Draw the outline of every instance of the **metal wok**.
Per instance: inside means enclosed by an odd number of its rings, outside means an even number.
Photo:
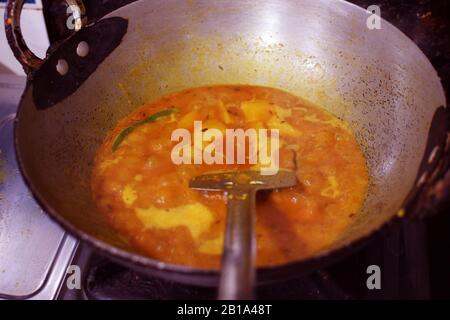
[[[23,175],[30,189],[45,211],[71,233],[117,261],[146,274],[191,284],[213,286],[218,283],[218,272],[168,264],[139,254],[108,225],[97,211],[91,197],[90,182],[93,158],[104,137],[120,119],[141,105],[168,93],[195,86],[231,83],[263,85],[284,89],[318,104],[351,124],[367,157],[371,180],[368,197],[361,213],[346,233],[331,246],[309,258],[284,265],[258,269],[258,281],[265,282],[299,275],[332,262],[355,249],[389,222],[403,216],[407,218],[427,215],[448,194],[449,174],[448,110],[442,85],[432,65],[412,41],[386,21],[381,22],[381,29],[370,30],[365,24],[370,14],[363,9],[343,1],[309,0],[261,0],[256,3],[250,0],[136,1],[115,10],[93,24],[83,25],[82,17],[75,16],[76,28],[82,28],[69,38],[49,49],[47,56],[43,61],[32,54],[22,39],[19,21],[24,0],[9,0],[6,12],[6,30],[11,47],[28,74],[28,84],[21,101],[16,121],[15,136],[17,155]],[[89,47],[88,53],[80,49],[80,42]],[[80,1],[71,0],[71,4],[80,6]]]

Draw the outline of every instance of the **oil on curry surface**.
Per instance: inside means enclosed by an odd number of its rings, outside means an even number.
[[[194,121],[202,121],[204,130],[218,129],[223,132],[227,129],[278,129],[280,138],[280,168],[289,168],[295,162],[298,183],[295,187],[258,193],[256,206],[257,266],[276,265],[305,258],[330,245],[344,232],[361,209],[367,192],[368,176],[365,158],[348,125],[325,111],[289,93],[266,87],[235,85],[225,85],[190,89],[169,95],[142,107],[121,121],[107,137],[97,154],[92,178],[93,196],[100,211],[104,214],[111,225],[142,253],[152,258],[171,263],[204,268],[219,268],[222,250],[226,211],[226,196],[221,192],[191,190],[188,185],[191,178],[212,171],[258,169],[258,165],[243,164],[239,165],[173,164],[171,152],[176,143],[170,140],[172,132],[179,128],[194,131]]]

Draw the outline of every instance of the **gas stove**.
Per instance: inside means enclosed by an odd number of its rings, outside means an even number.
[[[430,283],[430,270],[427,247],[427,228],[425,223],[420,221],[412,222],[405,221],[393,224],[380,233],[368,246],[339,263],[306,276],[257,287],[257,299],[276,300],[282,299],[293,300],[345,300],[356,299],[360,300],[383,299],[432,299]],[[92,251],[81,244],[72,262],[84,271],[82,290],[69,290],[63,287],[58,299],[81,299],[104,300],[124,299],[137,300],[211,300],[216,298],[216,289],[184,285],[160,279],[143,276],[131,270],[116,264]],[[367,288],[368,277],[367,268],[374,265],[379,267],[382,273],[380,290]]]
[[[25,86],[26,78],[22,77],[9,75],[0,75],[0,218],[0,299],[54,299],[58,293],[68,265],[77,246],[77,241],[68,235],[48,218],[33,199],[23,181],[18,169],[13,144],[13,125],[16,109]]]

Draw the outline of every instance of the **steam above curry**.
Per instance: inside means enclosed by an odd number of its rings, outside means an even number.
[[[226,210],[226,196],[220,192],[190,190],[188,185],[191,178],[208,172],[230,170],[261,170],[262,164],[249,161],[237,164],[226,161],[225,148],[211,152],[216,159],[224,159],[213,163],[174,161],[174,150],[180,142],[173,139],[173,134],[178,128],[192,134],[189,149],[193,157],[206,143],[196,131],[196,123],[202,123],[200,131],[203,135],[214,129],[225,137],[228,129],[258,130],[275,129],[279,134],[279,144],[277,150],[279,168],[296,169],[298,182],[295,187],[259,193],[257,197],[257,265],[262,266],[281,264],[308,256],[332,244],[348,227],[363,205],[368,185],[368,176],[365,159],[348,125],[330,114],[286,92],[264,87],[232,85],[196,88],[173,94],[142,107],[121,121],[107,137],[98,152],[95,162],[92,181],[93,196],[99,209],[115,229],[120,233],[137,249],[152,258],[172,263],[207,268],[219,268],[222,250]],[[245,158],[250,159],[250,148]],[[181,149],[176,149],[176,155],[180,155]],[[257,154],[262,152],[258,146]]]

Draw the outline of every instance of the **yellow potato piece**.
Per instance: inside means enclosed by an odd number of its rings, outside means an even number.
[[[199,112],[195,110],[193,110],[182,117],[178,123],[178,127],[181,128],[189,128],[193,127],[194,123],[194,121],[199,119]]]
[[[330,198],[335,198],[340,195],[339,186],[339,185],[335,176],[329,176],[328,179],[328,186],[324,189],[322,190],[321,195]]]
[[[292,115],[292,109],[283,108],[277,105],[274,106],[275,113],[276,115],[279,119],[284,120]]]
[[[215,239],[209,240],[204,241],[198,248],[199,252],[207,254],[216,255],[222,254],[223,250],[223,246],[224,240],[223,235]]]
[[[285,136],[293,137],[297,137],[302,134],[301,133],[300,131],[296,129],[288,123],[283,120],[280,120],[278,117],[274,116],[273,117],[272,116],[267,124],[269,129],[278,129],[280,134],[280,138],[284,137]]]
[[[220,100],[219,103],[219,108],[221,113],[222,119],[223,120],[225,124],[231,124],[233,121],[232,117],[231,117],[226,108],[222,100]]]
[[[269,104],[267,101],[257,100],[253,100],[249,101],[241,102],[241,109],[243,110],[245,117],[247,121],[264,121],[270,118],[271,114],[269,110],[274,109],[274,105]]]
[[[132,206],[134,202],[135,202],[137,198],[137,194],[136,192],[131,185],[126,185],[123,191],[122,192],[122,199],[123,201],[126,205],[128,207]]]
[[[143,224],[145,228],[150,229],[156,228],[157,229],[169,229],[181,226],[187,227],[194,239],[198,239],[201,234],[209,229],[214,220],[214,216],[211,210],[207,207],[199,203],[194,203],[168,209],[157,208],[152,206],[146,209],[136,209],[135,211],[138,218]]]

